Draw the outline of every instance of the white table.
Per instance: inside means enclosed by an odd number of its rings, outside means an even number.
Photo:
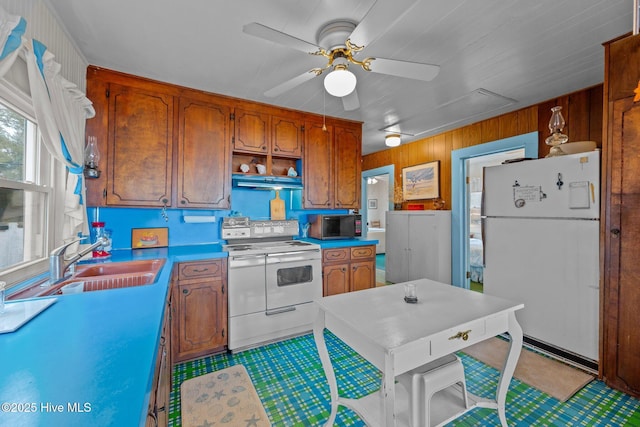
[[[507,427],[505,412],[506,394],[522,348],[522,330],[515,317],[515,311],[524,308],[522,304],[425,279],[415,281],[419,301],[416,305],[404,302],[404,287],[402,283],[321,298],[318,302],[320,310],[314,325],[314,337],[330,388],[331,398],[331,414],[326,425],[333,426],[339,404],[351,408],[370,426],[385,426],[408,425],[407,410],[402,410],[407,400],[401,387],[396,392],[395,377],[433,360],[507,331],[511,338],[510,349],[498,384],[495,401],[471,396],[471,408],[432,404],[432,408],[444,408],[454,412],[444,417],[431,416],[442,425],[476,406],[497,409],[502,426]],[[382,373],[382,386],[380,390],[358,400],[339,397],[336,379],[324,338],[325,327],[379,369]]]

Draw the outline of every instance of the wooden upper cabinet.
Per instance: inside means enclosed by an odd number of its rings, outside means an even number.
[[[361,141],[361,125],[353,126],[327,125],[324,131],[321,123],[307,122],[305,126],[305,132],[304,191],[303,208],[354,209],[360,207]]]
[[[333,127],[328,125],[324,131],[321,123],[306,122],[305,127],[305,157],[303,162],[304,184],[304,189],[303,208],[333,208],[333,159],[334,155],[333,150]]]
[[[232,129],[230,109],[226,106],[189,99],[182,97],[179,102],[178,147],[177,152],[177,206],[192,208],[211,208],[226,209],[230,208],[231,140]]]
[[[298,158],[302,156],[303,138],[302,125],[300,121],[295,119],[276,116],[272,116],[271,121],[271,141],[272,147],[271,151],[273,156],[281,156],[294,157]]]
[[[108,93],[109,117],[108,140],[108,156],[106,205],[135,206],[169,206],[171,202],[174,97],[168,95],[115,84],[111,84]]]
[[[335,179],[334,184],[334,207],[338,209],[354,209],[360,207],[361,187],[361,127],[346,127],[336,126],[334,130],[334,157],[335,161],[334,174]]]
[[[261,154],[267,155],[270,149],[270,123],[271,117],[267,114],[256,111],[245,110],[240,108],[236,108],[234,113],[235,119],[234,151],[241,152]]]
[[[609,91],[608,100],[611,101],[634,96],[634,91],[638,84],[640,77],[640,37],[627,37],[612,42],[606,46],[610,58],[615,58],[615,61],[610,61],[606,71],[607,72],[605,85]]]
[[[256,110],[248,110],[240,108],[236,108],[234,113],[235,121],[234,146],[233,151],[240,153],[248,153],[281,157],[289,157],[298,158],[302,156],[303,135],[301,122],[295,118],[273,115]]]

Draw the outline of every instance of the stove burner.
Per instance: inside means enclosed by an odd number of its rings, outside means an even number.
[[[228,248],[229,250],[238,251],[249,250],[253,248],[253,246],[248,244],[246,245],[237,245],[229,246]]]
[[[281,252],[285,252],[292,249],[303,250],[312,250],[318,248],[319,246],[312,243],[296,240],[287,240],[285,241],[267,241],[245,242],[241,243],[224,245],[223,249],[229,252],[239,252],[241,251],[255,253],[263,253],[265,254]]]
[[[293,241],[289,244],[291,244],[291,246],[307,246],[312,244],[302,241]]]

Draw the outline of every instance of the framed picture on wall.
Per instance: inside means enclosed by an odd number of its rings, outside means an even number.
[[[377,209],[377,199],[368,199],[368,209]]]
[[[136,228],[132,229],[132,238],[131,245],[132,249],[166,247],[168,246],[168,230],[167,226],[162,228]]]
[[[439,161],[435,161],[424,164],[403,168],[402,172],[403,182],[403,200],[435,199],[440,197],[439,176]]]

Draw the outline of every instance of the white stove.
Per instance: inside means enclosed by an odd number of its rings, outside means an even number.
[[[298,232],[298,220],[272,221],[233,217],[223,220],[221,236],[229,242],[222,249],[229,253],[228,290],[229,340],[228,348],[232,351],[252,347],[312,330],[312,323],[318,311],[314,301],[322,296],[321,245],[293,239]]]

